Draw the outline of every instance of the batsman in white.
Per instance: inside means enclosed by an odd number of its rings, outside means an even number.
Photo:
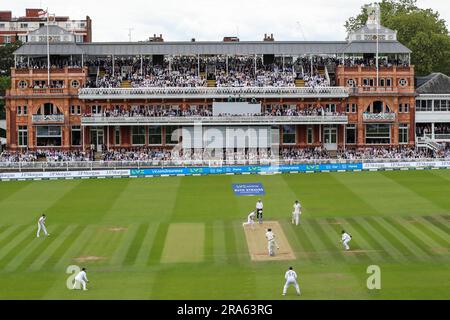
[[[292,219],[292,224],[298,225],[300,224],[301,206],[300,202],[297,200],[296,200],[293,206]]]
[[[351,235],[346,232],[343,230],[342,229],[342,234],[341,241],[344,246],[346,250],[349,250],[350,248],[348,244],[348,242],[352,239]]]
[[[278,250],[279,248],[279,247],[275,240],[275,236],[271,229],[269,228],[266,233],[265,235],[268,242],[268,250],[269,256],[274,256],[275,254],[275,252],[274,247],[276,246]]]
[[[252,228],[253,230],[254,226],[254,219],[256,215],[255,211],[251,211],[253,212],[249,213],[247,220],[248,221],[243,223],[244,228],[246,225],[250,225]]]
[[[286,295],[288,287],[292,284],[295,288],[298,295],[300,295],[301,294],[299,286],[297,280],[297,275],[295,271],[294,271],[292,267],[289,267],[289,270],[285,273],[285,277],[286,281],[283,290],[283,296]]]
[[[41,229],[43,231],[46,236],[50,236],[49,235],[46,229],[45,225],[46,215],[44,214],[39,218],[38,223],[37,237],[41,237],[40,236]]]
[[[82,269],[75,277],[75,281],[73,287],[73,289],[75,289],[78,283],[82,285],[84,291],[88,290],[86,287],[86,283],[90,281],[87,279],[86,270],[87,269],[83,268]]]

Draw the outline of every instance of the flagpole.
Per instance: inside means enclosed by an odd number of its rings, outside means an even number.
[[[50,87],[50,53],[49,36],[49,16],[48,7],[47,10],[47,47],[47,83],[47,87]]]
[[[379,21],[378,12],[377,10],[376,28],[376,85],[378,91],[379,83]]]

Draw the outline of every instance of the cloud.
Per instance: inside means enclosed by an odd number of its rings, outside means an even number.
[[[243,40],[262,40],[264,33],[273,33],[276,40],[301,40],[305,38],[312,41],[329,40],[344,40],[346,36],[344,25],[346,19],[358,13],[361,6],[371,0],[277,0],[229,0],[225,1],[213,0],[166,0],[162,1],[150,0],[114,0],[104,1],[78,0],[74,2],[55,0],[42,0],[42,7],[48,7],[51,13],[69,16],[73,19],[83,19],[87,14],[93,19],[93,41],[128,41],[128,29],[132,28],[132,41],[143,40],[154,34],[163,34],[166,41],[187,40],[194,38],[198,40],[220,40],[225,36],[238,36]],[[418,0],[420,7],[429,7],[439,11],[444,19],[450,22],[450,1]],[[25,8],[34,8],[40,3],[36,0],[19,0],[8,5],[15,15],[24,15]]]

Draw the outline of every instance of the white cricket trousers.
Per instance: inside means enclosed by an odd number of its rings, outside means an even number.
[[[75,280],[74,284],[73,289],[76,289],[77,283],[80,283],[82,286],[83,290],[87,290],[86,287],[86,281],[84,280]]]
[[[351,240],[349,239],[350,240],[345,240],[344,239],[343,244],[346,250],[349,250],[350,248],[348,244],[348,242]]]
[[[298,284],[296,280],[294,279],[288,279],[285,284],[283,290],[283,295],[285,295],[289,286],[292,285],[294,286],[298,295],[300,295],[300,289]]]
[[[293,224],[298,225],[299,225],[300,221],[300,214],[294,213],[293,216]]]
[[[268,252],[270,256],[273,256],[275,252],[274,251],[275,245],[275,241],[273,240],[269,240],[268,243]]]
[[[45,235],[48,235],[48,233],[46,229],[45,225],[41,225],[39,222],[38,224],[37,237],[41,236],[40,235],[41,230],[43,231]]]

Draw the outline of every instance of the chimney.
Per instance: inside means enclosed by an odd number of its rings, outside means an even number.
[[[223,38],[223,42],[239,42],[239,38],[234,36],[230,36],[232,37],[225,37]]]
[[[11,21],[12,19],[12,12],[10,11],[0,11],[0,21]]]
[[[162,36],[162,35],[161,33],[158,37],[155,33],[152,38],[151,36],[149,39],[149,42],[164,42],[164,40]]]
[[[263,41],[272,41],[273,43],[274,39],[273,34],[272,32],[269,37],[267,34],[264,34],[264,38]]]

